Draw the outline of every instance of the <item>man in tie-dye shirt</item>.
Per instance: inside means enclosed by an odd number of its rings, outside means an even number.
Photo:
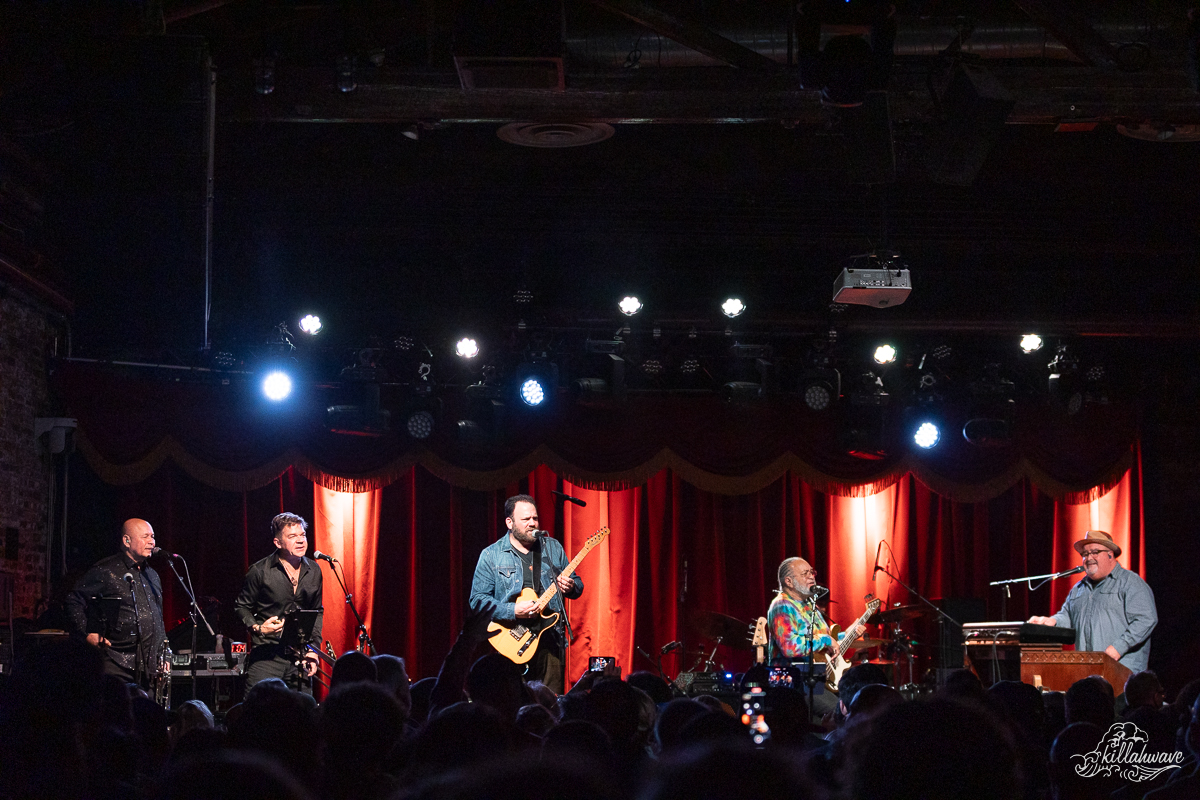
[[[769,660],[774,664],[787,664],[794,660],[807,659],[811,652],[817,662],[823,662],[822,654],[832,654],[834,642],[828,623],[816,606],[813,588],[816,584],[816,572],[807,561],[796,557],[783,560],[778,569],[779,592],[769,607],[767,616],[769,636]],[[824,691],[823,681],[812,687],[812,710],[819,715],[831,714],[837,707],[837,696]],[[808,688],[802,683],[800,688]]]
[[[817,655],[823,652],[831,652],[834,643],[828,624],[816,605],[812,590],[816,583],[816,572],[805,559],[793,557],[783,561],[778,569],[779,591],[769,608],[767,616],[769,635],[769,659],[773,662],[806,657],[810,654],[810,630],[812,634],[811,653]]]

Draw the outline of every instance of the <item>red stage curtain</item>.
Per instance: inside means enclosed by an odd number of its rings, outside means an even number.
[[[313,549],[329,554],[340,562],[337,566],[355,605],[367,628],[371,631],[375,602],[374,590],[381,495],[380,490],[357,493],[336,492],[314,484]],[[325,572],[323,586],[323,638],[331,643],[337,655],[357,647],[357,622],[352,611],[346,604],[342,588],[328,563],[317,562]]]
[[[730,496],[703,491],[666,469],[635,488],[610,492],[580,489],[542,466],[501,490],[479,491],[454,487],[418,466],[371,497],[359,512],[290,471],[268,486],[251,492],[221,492],[196,481],[169,463],[140,484],[106,487],[78,458],[72,477],[72,543],[94,543],[78,560],[87,564],[111,550],[122,519],[138,515],[154,523],[163,548],[187,556],[198,591],[221,599],[226,634],[240,635],[229,611],[248,564],[270,552],[269,519],[281,510],[296,511],[314,522],[314,544],[341,558],[360,609],[370,616],[373,636],[380,651],[404,655],[414,678],[435,674],[462,622],[478,552],[503,534],[503,500],[513,492],[528,491],[538,502],[543,528],[564,543],[570,557],[603,524],[614,531],[580,566],[588,587],[582,599],[568,603],[575,637],[569,656],[571,677],[576,677],[590,655],[617,655],[624,669],[653,668],[635,649],[656,654],[665,643],[682,638],[688,650],[665,658],[668,674],[695,664],[699,649],[712,653],[713,641],[700,632],[713,611],[748,623],[766,611],[782,558],[799,554],[811,562],[832,591],[831,618],[846,625],[862,612],[863,595],[872,589],[889,604],[914,602],[905,590],[881,574],[872,581],[871,569],[880,540],[889,570],[930,598],[983,598],[988,619],[1019,619],[1056,610],[1073,578],[1031,592],[1021,584],[1007,600],[989,581],[1050,572],[1079,563],[1069,545],[1086,526],[1108,529],[1126,549],[1121,563],[1144,574],[1146,561],[1141,518],[1141,473],[1137,463],[1104,497],[1079,507],[1056,502],[1025,481],[991,500],[969,504],[947,500],[911,476],[868,498],[825,495],[793,473],[751,494]],[[328,638],[344,650],[354,642],[340,593],[326,597]],[[167,624],[185,616],[185,601],[167,573]],[[721,646],[714,659],[731,670],[747,666],[749,650]],[[583,498],[588,507],[561,506],[552,489]],[[929,646],[928,622],[915,621],[906,628]]]

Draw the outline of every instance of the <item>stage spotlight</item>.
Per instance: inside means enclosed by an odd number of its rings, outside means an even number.
[[[873,357],[876,363],[883,365],[892,363],[896,360],[897,352],[895,347],[890,344],[883,344],[876,347]]]
[[[806,405],[812,410],[817,411],[821,411],[825,410],[831,406],[833,401],[833,396],[830,387],[822,383],[814,382],[806,386],[804,390],[804,400]]]
[[[940,440],[940,431],[937,425],[927,421],[920,424],[914,435],[914,441],[920,448],[927,449],[934,447]]]
[[[733,318],[739,316],[745,311],[746,307],[744,303],[741,299],[734,297],[730,297],[725,300],[721,306],[722,313],[728,317]]]
[[[463,338],[456,343],[456,354],[463,358],[474,358],[479,354],[480,349],[475,339],[468,338]]]
[[[432,413],[427,410],[419,410],[412,413],[408,418],[406,425],[406,429],[409,435],[414,439],[423,440],[429,437],[432,433],[435,425],[435,421]]]
[[[534,377],[529,377],[521,384],[520,391],[521,398],[528,406],[535,407],[542,404],[546,398],[546,393],[541,381]]]
[[[689,375],[694,374],[699,371],[700,367],[698,359],[689,357],[684,360],[680,365],[680,371],[682,374]]]
[[[800,377],[800,392],[807,407],[814,411],[825,411],[835,403],[840,395],[840,372],[831,368],[813,368],[803,372]]]
[[[643,362],[641,366],[642,371],[647,375],[654,376],[660,375],[663,371],[664,367],[661,361],[657,359],[650,359]]]
[[[286,399],[290,394],[292,390],[292,381],[288,374],[284,372],[276,370],[269,373],[264,379],[262,383],[262,390],[265,396],[269,399],[277,402]]]
[[[1024,353],[1032,353],[1041,349],[1043,345],[1043,340],[1039,335],[1031,333],[1023,335],[1020,341],[1020,347]]]
[[[632,295],[624,297],[619,303],[618,306],[621,312],[628,316],[632,316],[639,312],[644,306],[637,297]]]
[[[315,335],[322,330],[322,323],[318,316],[309,314],[302,318],[299,322],[299,327],[302,332],[311,335]]]

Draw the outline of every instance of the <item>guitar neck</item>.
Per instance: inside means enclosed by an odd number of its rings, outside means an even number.
[[[561,574],[571,575],[589,552],[594,545],[588,542],[584,546],[563,570]],[[557,581],[553,581],[550,586],[545,589],[538,599],[538,610],[540,611],[544,609],[552,599],[558,591],[558,586]]]
[[[843,657],[845,653],[858,637],[861,633],[865,625],[867,619],[873,611],[869,606],[865,613],[857,619],[844,634],[836,649],[838,657]]]

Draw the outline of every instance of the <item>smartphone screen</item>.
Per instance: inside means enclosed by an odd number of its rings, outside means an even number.
[[[615,657],[597,656],[593,656],[589,658],[589,671],[594,672],[603,672],[609,664],[615,663]]]
[[[742,712],[741,721],[747,728],[753,743],[759,747],[763,747],[770,738],[770,730],[765,720],[766,704],[766,694],[760,686],[753,686],[750,691],[742,695]]]
[[[781,687],[791,688],[793,684],[792,676],[786,667],[778,666],[770,667],[768,683],[770,687],[778,688]]]

